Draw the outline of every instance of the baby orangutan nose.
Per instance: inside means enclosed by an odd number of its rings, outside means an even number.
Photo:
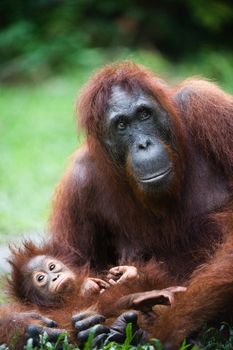
[[[60,276],[60,274],[59,274],[52,279],[53,282],[57,280]]]

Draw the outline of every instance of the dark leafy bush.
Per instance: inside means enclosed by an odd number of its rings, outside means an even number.
[[[120,47],[127,47],[133,49],[141,47],[151,50],[158,50],[172,60],[177,60],[181,57],[194,56],[199,50],[216,48],[228,51],[232,49],[233,15],[233,8],[231,0],[160,0],[156,1],[144,0],[99,0],[1,0],[0,5],[1,16],[0,33],[0,81],[25,77],[42,78],[50,73],[56,72],[73,65],[83,66],[90,64],[97,65],[105,60],[105,53],[110,54]]]

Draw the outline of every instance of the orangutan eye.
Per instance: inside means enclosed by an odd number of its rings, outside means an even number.
[[[45,276],[43,275],[38,275],[37,277],[37,281],[40,282],[42,282],[43,281]]]
[[[127,124],[125,121],[121,120],[120,120],[117,125],[118,130],[124,130],[126,128]]]
[[[152,112],[149,108],[145,107],[140,107],[138,111],[139,115],[141,120],[145,120],[150,118],[152,114]]]
[[[48,274],[41,272],[36,273],[33,277],[33,282],[34,286],[40,287],[41,288],[47,285],[47,280],[48,282],[47,275]]]
[[[56,265],[52,263],[49,265],[49,270],[52,271],[55,269]]]
[[[120,129],[124,129],[126,127],[126,123],[122,121],[121,120],[118,124],[118,128]]]

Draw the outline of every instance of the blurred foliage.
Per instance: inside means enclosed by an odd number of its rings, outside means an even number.
[[[233,6],[231,0],[138,0],[41,0],[1,0],[0,5],[1,20],[0,27],[0,81],[25,78],[40,79],[65,68],[74,66],[83,67],[100,65],[116,55],[122,46],[132,49],[141,48],[158,51],[172,60],[187,59],[200,51],[215,49],[226,51],[231,51],[232,47],[233,17]]]

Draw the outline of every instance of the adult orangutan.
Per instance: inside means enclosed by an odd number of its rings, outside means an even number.
[[[77,254],[77,266],[91,260],[92,269],[99,271],[109,265],[127,264],[131,260],[147,261],[152,258],[157,260],[150,278],[156,278],[160,287],[183,284],[188,286],[187,292],[180,295],[174,307],[164,312],[149,331],[151,335],[159,338],[169,348],[177,348],[182,339],[201,326],[204,321],[221,315],[225,307],[232,313],[229,301],[233,296],[233,224],[232,201],[233,157],[233,98],[211,83],[203,80],[191,79],[174,88],[169,87],[152,73],[130,62],[105,67],[93,76],[80,95],[78,109],[80,123],[87,133],[86,144],[74,155],[70,166],[57,190],[51,220],[52,240],[70,246]],[[146,267],[143,272],[148,279]]]

